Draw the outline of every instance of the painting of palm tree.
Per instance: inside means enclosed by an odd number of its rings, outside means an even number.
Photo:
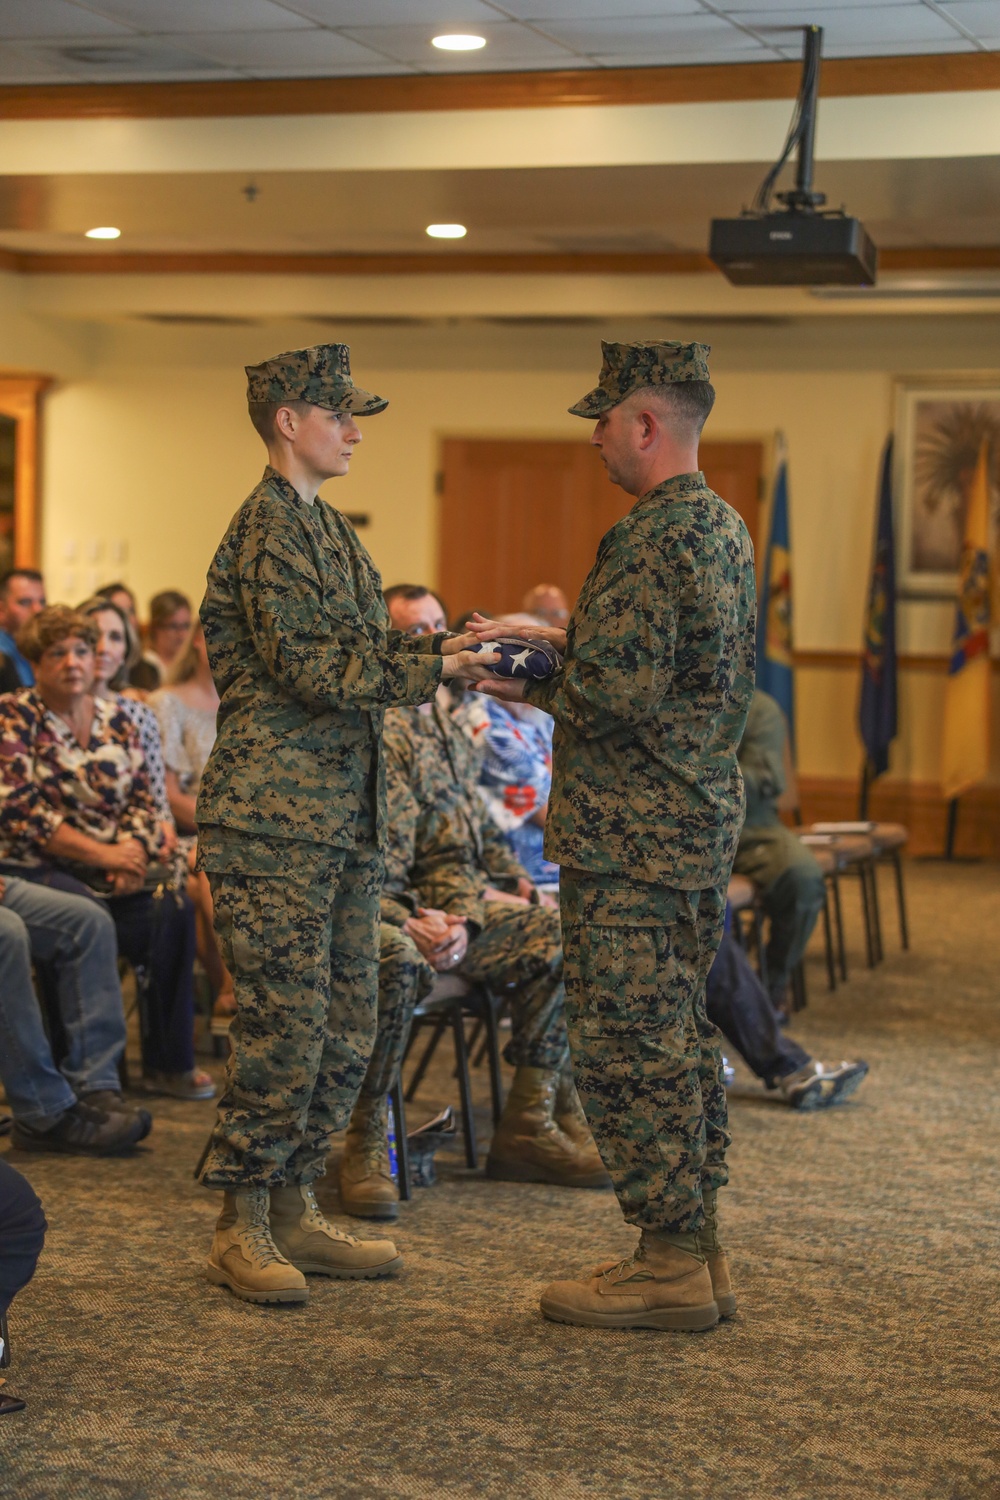
[[[958,574],[969,489],[984,440],[986,444],[991,497],[991,521],[995,532],[1000,504],[1000,399],[941,399],[935,394],[933,399],[916,399],[912,413],[911,485],[908,565],[911,574]]]

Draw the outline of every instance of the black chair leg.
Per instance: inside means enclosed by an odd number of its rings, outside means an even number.
[[[868,968],[873,970],[877,963],[877,954],[867,865],[867,861],[861,861],[855,868],[859,883],[865,932],[866,955]]]
[[[764,926],[763,915],[759,908],[754,908],[753,915],[753,925],[755,944],[757,952],[759,977],[763,986],[768,989],[768,968],[764,935]]]
[[[901,945],[904,950],[909,950],[909,938],[903,867],[901,855],[899,850],[893,850],[890,855],[894,867]]]
[[[488,1056],[491,1093],[492,1118],[494,1127],[498,1125],[503,1110],[504,1096],[499,1039],[499,1010],[492,996],[488,992],[484,996],[486,1008],[484,1015],[485,1041]]]
[[[6,1312],[0,1312],[0,1338],[3,1346],[0,1352],[0,1368],[8,1368],[11,1362],[10,1340]]]
[[[401,1201],[409,1201],[412,1196],[412,1186],[407,1133],[406,1115],[401,1078],[398,1074],[388,1094],[393,1114],[396,1142],[397,1170],[397,1185]]]
[[[835,991],[837,987],[836,963],[831,920],[829,894],[829,887],[825,886],[824,901],[822,910],[826,967],[827,969],[828,987],[830,991]]]
[[[447,1012],[436,1020],[431,1038],[418,1064],[405,1092],[405,1099],[411,1103],[426,1073],[428,1066],[449,1022]]]
[[[831,885],[833,897],[839,967],[842,981],[847,982],[848,974],[841,899],[839,880],[839,873],[834,871],[831,877]]]
[[[800,1011],[807,1007],[807,990],[804,966],[801,961],[794,969],[791,975],[792,1007],[795,1012]]]
[[[884,955],[879,895],[877,877],[877,863],[874,858],[866,863],[871,895],[874,945],[877,963],[883,961]]]
[[[455,1003],[451,1010],[460,1097],[463,1117],[463,1128],[467,1166],[474,1169],[478,1166],[478,1155],[472,1106],[471,1089],[467,1048],[465,1039],[463,1010],[460,1003]]]

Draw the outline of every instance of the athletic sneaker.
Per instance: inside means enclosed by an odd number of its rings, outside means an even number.
[[[25,1151],[91,1155],[117,1154],[130,1150],[143,1135],[143,1124],[137,1115],[110,1114],[80,1101],[64,1112],[48,1130],[15,1119],[12,1134],[12,1146]]]
[[[776,1087],[793,1109],[812,1110],[827,1107],[842,1102],[854,1093],[868,1073],[868,1064],[863,1061],[842,1061],[836,1064],[826,1064],[814,1059],[802,1068],[782,1078]]]
[[[136,1116],[143,1127],[138,1140],[146,1139],[152,1128],[153,1118],[148,1110],[140,1106],[130,1104],[119,1090],[98,1090],[81,1095],[81,1102],[103,1113],[110,1115]]]

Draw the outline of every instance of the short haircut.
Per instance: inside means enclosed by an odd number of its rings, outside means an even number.
[[[109,598],[99,592],[79,606],[77,612],[90,620],[100,612],[111,611],[119,617],[123,628],[126,646],[125,657],[121,667],[109,681],[107,686],[116,692],[127,686],[129,670],[139,661],[141,654],[141,645],[129,619],[122,609]],[[108,585],[112,592],[116,592],[124,586],[116,585]]]
[[[166,590],[154,595],[150,602],[150,612],[149,627],[151,631],[161,627],[167,623],[173,615],[182,609],[191,610],[190,600],[182,592],[175,590]]]
[[[710,381],[683,381],[667,384],[648,385],[640,388],[624,399],[635,401],[636,406],[648,401],[669,414],[668,420],[692,432],[695,436],[699,435],[714,405],[715,391]]]
[[[382,592],[387,607],[391,607],[392,600],[399,598],[409,601],[417,600],[428,595],[435,599],[441,609],[443,616],[447,619],[447,609],[439,594],[432,588],[421,584],[401,583],[390,586]]]
[[[52,605],[43,609],[21,628],[17,637],[17,646],[30,663],[37,664],[48,649],[66,639],[80,638],[94,651],[99,637],[99,631],[94,621],[80,612],[64,605]]]
[[[6,596],[9,585],[15,578],[26,578],[40,584],[44,582],[42,573],[36,569],[25,567],[13,567],[0,574],[0,595]]]
[[[93,598],[108,598],[117,593],[124,593],[131,599],[134,610],[137,602],[134,591],[123,581],[119,580],[101,586],[96,589]]]
[[[273,444],[277,436],[275,418],[279,409],[286,407],[300,414],[314,404],[300,399],[292,399],[279,402],[248,400],[248,409],[251,422],[258,434],[267,445]]]

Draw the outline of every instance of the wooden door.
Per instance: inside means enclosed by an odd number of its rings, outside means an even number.
[[[452,617],[475,608],[501,614],[519,609],[526,591],[542,581],[559,585],[573,604],[605,532],[629,510],[634,500],[609,481],[597,451],[585,441],[565,441],[448,439],[443,442],[439,531],[438,586]],[[763,447],[761,443],[704,443],[700,458],[708,483],[741,513],[755,541]]]

